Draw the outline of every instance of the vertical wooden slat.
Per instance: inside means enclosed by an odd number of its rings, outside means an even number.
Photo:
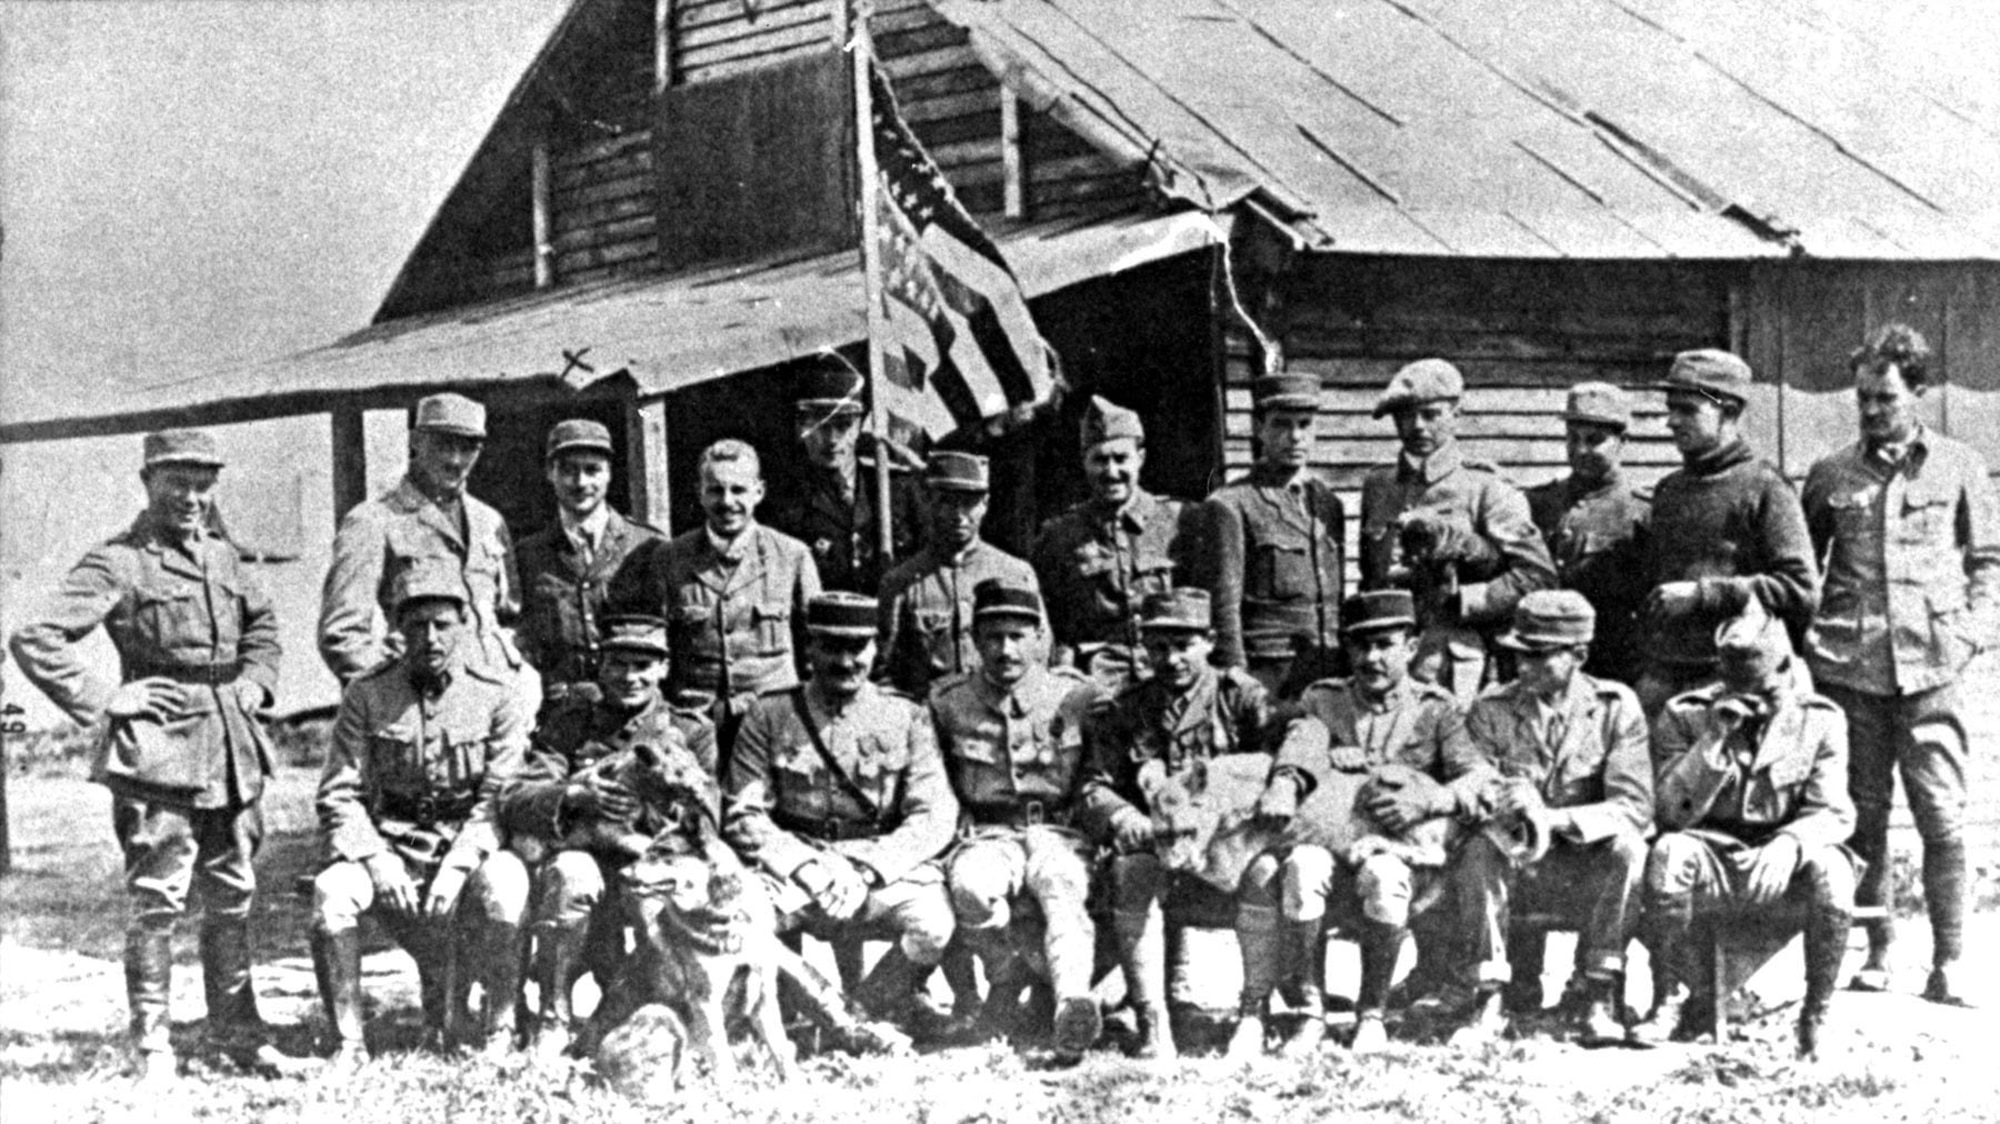
[[[549,142],[545,134],[537,134],[532,146],[532,183],[531,187],[534,252],[534,282],[537,289],[552,288],[556,280],[553,222],[553,180]]]
[[[1022,144],[1018,94],[1011,88],[1003,86],[1000,92],[1003,186],[1003,213],[1009,219],[1025,218],[1027,167]]]
[[[673,0],[655,0],[654,9],[654,91],[656,96],[671,86],[675,77],[675,68],[673,36]]]
[[[336,526],[346,512],[365,499],[368,484],[364,414],[358,404],[342,404],[331,413],[333,510]]]
[[[668,489],[668,438],[665,395],[634,401],[626,416],[626,436],[628,485],[633,517],[671,535],[671,507]]]

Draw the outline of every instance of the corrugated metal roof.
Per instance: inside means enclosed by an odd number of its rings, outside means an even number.
[[[1873,259],[2000,258],[2000,91],[1972,43],[2000,42],[2000,17],[1969,4],[1906,19],[1875,14],[1858,0],[1146,0],[934,0],[939,12],[970,30],[975,47],[1035,102],[1087,136],[1117,136],[1120,152],[1147,154],[1163,191],[1215,209],[1254,195],[1282,215],[1313,248],[1369,253],[1578,258],[1812,256]]]
[[[800,261],[761,263],[560,290],[381,324],[314,350],[135,388],[126,394],[8,404],[13,411],[0,426],[0,440],[35,440],[93,429],[90,422],[116,419],[129,430],[172,412],[187,424],[253,402],[267,415],[323,408],[331,396],[404,387],[473,386],[536,380],[580,388],[612,375],[627,373],[644,393],[663,392],[864,340],[867,328],[858,254],[848,251]],[[1031,298],[1213,244],[1228,234],[1217,220],[1196,210],[1167,215],[1135,214],[1026,225],[996,238]]]

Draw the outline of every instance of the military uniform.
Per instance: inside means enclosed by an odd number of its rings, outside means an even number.
[[[911,695],[924,696],[935,679],[978,669],[978,654],[972,639],[973,592],[978,583],[994,578],[1040,591],[1035,574],[1029,564],[983,541],[976,541],[958,557],[946,559],[930,544],[889,572],[882,585],[876,675]]]
[[[904,470],[891,471],[891,527],[894,549],[887,561],[880,556],[876,490],[872,466],[859,464],[851,481],[843,481],[834,473],[806,468],[800,489],[775,499],[766,517],[770,525],[803,542],[810,550],[825,588],[874,595],[880,588],[882,579],[895,562],[910,556],[916,547],[922,519],[915,484]]]
[[[1213,595],[1217,637],[1216,662],[1223,666],[1244,667],[1268,689],[1282,692],[1332,671],[1338,646],[1338,612],[1344,578],[1345,507],[1330,485],[1310,474],[1297,481],[1261,466],[1212,494],[1204,506],[1210,554],[1207,585]],[[1294,663],[1304,662],[1303,672],[1295,672]]]
[[[437,1030],[448,1029],[444,973],[451,943],[474,950],[487,1000],[485,1027],[494,1043],[510,1037],[518,988],[519,930],[530,888],[521,860],[501,847],[497,799],[521,770],[532,727],[532,712],[511,681],[483,665],[461,660],[443,684],[420,686],[406,660],[399,657],[354,680],[343,693],[316,800],[327,864],[314,883],[314,950],[335,1039],[356,1046],[361,1040],[358,918],[373,910],[418,962],[426,1024]],[[446,934],[425,919],[378,909],[374,883],[363,862],[386,854],[400,861],[421,895],[446,870],[467,876]],[[448,571],[433,563],[404,572],[399,603],[455,588]]]
[[[518,638],[524,657],[541,675],[546,700],[559,701],[579,684],[589,684],[595,676],[598,626],[607,609],[610,592],[626,563],[645,546],[665,539],[657,529],[610,510],[596,542],[588,554],[560,523],[523,539],[519,547],[523,602]]]
[[[1028,557],[1046,592],[1053,640],[1071,653],[1076,666],[1090,673],[1102,654],[1109,679],[1119,687],[1144,669],[1138,626],[1139,607],[1145,596],[1192,582],[1198,568],[1198,506],[1136,490],[1131,499],[1116,512],[1107,513],[1094,503],[1080,503],[1041,527]]]
[[[113,791],[114,830],[125,859],[127,888],[136,908],[127,929],[126,970],[134,1043],[143,1054],[167,1051],[171,931],[199,880],[204,904],[201,945],[211,1037],[248,1047],[265,1036],[252,987],[248,917],[255,888],[253,861],[265,831],[259,800],[272,767],[270,742],[257,709],[269,703],[279,675],[278,625],[271,603],[230,542],[206,533],[178,543],[143,513],[128,530],[89,551],[44,605],[12,634],[12,651],[21,671],[73,720],[87,728],[103,719],[118,687],[92,673],[74,646],[101,624],[119,655],[124,682],[156,677],[173,680],[183,693],[183,713],[171,719],[111,718],[96,749],[90,776]],[[147,468],[178,464],[220,468],[212,439],[200,432],[170,431],[146,438]],[[254,704],[238,693],[245,683],[258,689]]]
[[[1617,473],[1586,487],[1570,476],[1528,489],[1525,494],[1534,524],[1544,538],[1555,567],[1558,587],[1581,592],[1598,611],[1598,627],[1584,671],[1593,676],[1630,684],[1636,681],[1644,661],[1639,640],[1640,614],[1648,591],[1642,576],[1651,503]]]

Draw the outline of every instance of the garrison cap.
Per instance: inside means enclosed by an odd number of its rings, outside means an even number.
[[[974,589],[972,618],[976,622],[983,619],[1010,617],[1031,620],[1039,624],[1043,618],[1042,602],[1038,593],[1032,588],[1001,578],[989,578],[979,582]]]
[[[812,634],[856,638],[876,636],[878,601],[872,597],[844,591],[829,591],[812,596],[807,603],[806,627]]]
[[[626,614],[606,617],[601,624],[600,650],[619,650],[637,652],[666,658],[670,651],[667,635],[667,622],[661,617],[644,614]]]
[[[144,468],[177,464],[218,469],[222,468],[225,463],[211,434],[204,430],[190,429],[171,429],[148,434],[144,437],[142,447]]]
[[[426,397],[418,402],[415,413],[413,429],[448,433],[481,440],[486,438],[486,411],[482,405],[464,396],[453,393],[441,393]]]
[[[937,451],[930,454],[923,477],[928,486],[936,490],[986,493],[989,489],[989,466],[987,457],[957,451]]]
[[[1606,382],[1587,382],[1574,385],[1569,391],[1563,418],[1564,422],[1585,422],[1614,427],[1622,432],[1629,429],[1632,415],[1631,398],[1621,389]]]
[[[1523,596],[1516,606],[1511,629],[1496,640],[1502,646],[1523,651],[1549,650],[1589,643],[1594,637],[1596,612],[1583,595],[1572,590],[1539,590]]]
[[[1457,400],[1463,397],[1463,376],[1452,363],[1440,358],[1425,358],[1405,365],[1396,372],[1373,409],[1372,416],[1378,419],[1406,406],[1441,400]]]
[[[1341,630],[1344,635],[1355,636],[1398,628],[1414,629],[1417,624],[1412,594],[1403,588],[1359,593],[1346,599],[1341,608]]]
[[[588,450],[601,452],[609,458],[614,451],[608,428],[596,421],[585,419],[569,419],[557,423],[550,431],[546,440],[545,460],[553,460],[563,453],[572,450]]]
[[[1318,376],[1279,372],[1261,376],[1253,380],[1251,387],[1254,406],[1258,411],[1278,409],[1316,410],[1319,404],[1321,385]]]
[[[1144,440],[1144,428],[1137,413],[1093,394],[1085,408],[1080,429],[1080,447],[1086,451],[1101,443],[1121,439]]]
[[[811,371],[800,378],[795,389],[794,402],[795,413],[818,417],[862,414],[864,381],[858,372],[840,366],[822,366]]]
[[[1667,391],[1682,390],[1694,391],[1712,399],[1727,398],[1741,404],[1747,404],[1753,376],[1751,369],[1745,361],[1732,353],[1717,349],[1701,349],[1680,352],[1674,358],[1667,379],[1655,388]]]
[[[463,607],[468,603],[468,593],[464,578],[457,566],[442,559],[420,558],[401,571],[393,582],[391,599],[397,618],[409,604],[422,600],[449,600]]]
[[[1197,588],[1182,588],[1150,594],[1142,601],[1140,626],[1142,630],[1161,631],[1208,631],[1212,629],[1212,616],[1210,595],[1204,590]]]

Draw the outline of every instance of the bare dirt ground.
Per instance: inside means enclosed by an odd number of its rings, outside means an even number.
[[[105,791],[78,779],[74,766],[42,767],[9,783],[16,873],[0,882],[0,1121],[157,1119],[351,1121],[919,1120],[933,1122],[1056,1120],[1069,1122],[1347,1119],[1393,1121],[1931,1121],[2000,1119],[2000,1064],[1993,1051],[1996,1012],[1949,1010],[1918,1000],[1929,943],[1921,917],[1905,918],[1895,990],[1886,995],[1839,995],[1821,1062],[1796,1065],[1788,1055],[1801,968],[1796,943],[1749,984],[1751,1014],[1731,1042],[1643,1051],[1582,1049],[1544,1026],[1477,1053],[1406,1039],[1381,1056],[1357,1059],[1332,1046],[1307,1063],[1272,1060],[1239,1070],[1209,1056],[1153,1069],[1104,1050],[1069,1070],[1001,1045],[942,1050],[916,1058],[814,1059],[794,1084],[689,1090],[675,1107],[644,1109],[593,1086],[572,1070],[419,1055],[414,972],[404,954],[377,944],[366,958],[375,1062],[346,1080],[264,1081],[189,1063],[181,1090],[159,1102],[136,1103],[126,1089],[120,951],[126,914]],[[322,1027],[305,940],[306,904],[291,888],[314,864],[311,769],[285,768],[266,802],[270,833],[260,866],[258,991],[285,1048],[307,1053]],[[1999,848],[1992,823],[1981,825],[1973,846],[1982,901],[1968,942],[1976,955],[2000,946],[2000,912],[1992,908]],[[199,1037],[203,1004],[191,930],[179,939],[173,1007],[177,1042],[191,1048]],[[1337,945],[1332,990],[1352,987],[1352,949]],[[1978,769],[1989,808],[1997,770],[1989,753]],[[1226,995],[1234,969],[1225,946],[1214,983]],[[1982,964],[1981,989],[2000,997],[2000,974]],[[1558,937],[1548,963],[1560,971],[1569,947]]]

